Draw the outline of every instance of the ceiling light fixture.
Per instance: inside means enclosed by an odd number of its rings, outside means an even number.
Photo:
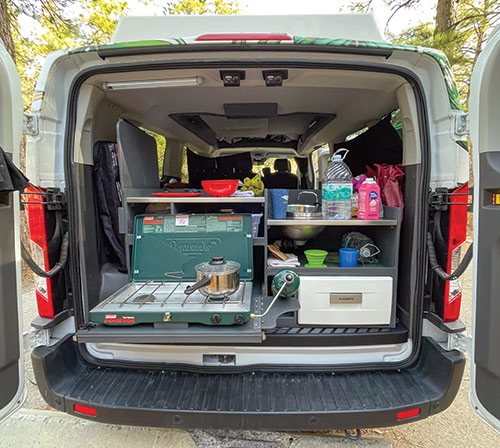
[[[204,83],[203,77],[197,76],[197,77],[157,80],[134,81],[112,82],[104,82],[103,85],[106,90],[124,90],[141,89],[150,88],[173,87],[198,86]]]

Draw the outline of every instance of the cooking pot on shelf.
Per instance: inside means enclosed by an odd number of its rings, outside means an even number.
[[[321,206],[319,202],[318,196],[315,192],[311,191],[300,191],[297,197],[297,201],[300,200],[301,195],[310,195],[314,196],[315,200],[314,204],[289,203],[287,207],[287,219],[322,219],[322,210]]]
[[[194,267],[197,275],[195,284],[187,287],[184,292],[187,296],[199,290],[202,295],[214,299],[223,299],[229,296],[238,290],[240,282],[240,264],[234,261],[226,261],[223,256],[212,256],[210,261],[199,264]]]

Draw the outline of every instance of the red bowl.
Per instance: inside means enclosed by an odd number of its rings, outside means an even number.
[[[232,195],[236,190],[238,186],[239,180],[237,179],[225,179],[223,180],[207,180],[201,182],[203,188],[206,193],[212,196],[219,197],[227,197]]]

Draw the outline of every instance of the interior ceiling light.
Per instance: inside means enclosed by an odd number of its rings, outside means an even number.
[[[131,81],[115,82],[104,82],[103,85],[106,90],[124,90],[139,89],[150,88],[173,87],[196,86],[203,84],[203,77],[197,76],[198,77],[184,78],[176,78],[160,80]]]

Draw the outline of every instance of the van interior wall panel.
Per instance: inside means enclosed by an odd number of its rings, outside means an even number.
[[[105,100],[103,100],[96,108],[93,123],[93,139],[92,137],[93,144],[98,141],[110,141],[117,142],[116,128],[116,124],[119,120],[123,110],[117,106]]]
[[[417,110],[417,102],[412,88],[408,83],[404,83],[397,91],[397,98],[400,112],[403,140],[403,165],[412,165],[420,163],[422,158],[420,140],[421,133]]]
[[[415,247],[414,241],[418,239],[417,205],[416,205],[419,192],[418,186],[421,175],[421,165],[409,165],[405,167],[404,189],[403,189],[405,204],[401,226],[401,234],[399,252],[398,293],[398,316],[401,322],[410,330],[410,334],[412,334],[413,328],[412,312],[415,300],[417,299],[414,294],[415,290],[417,258],[417,252],[425,249],[422,247]]]
[[[79,249],[80,261],[80,269],[82,277],[82,291],[84,299],[84,313],[98,304],[99,292],[101,288],[102,280],[100,268],[105,259],[104,248],[102,245],[102,239],[99,234],[100,230],[95,201],[93,178],[93,166],[85,164],[74,164],[77,177],[79,221],[78,227],[80,232],[79,239],[82,243]]]
[[[77,121],[76,125],[78,130],[76,134],[75,149],[73,160],[77,163],[93,164],[93,146],[98,141],[116,141],[116,124],[122,112],[120,108],[106,100],[105,95],[102,89],[90,84],[84,84],[80,90],[78,101],[79,106],[77,116]]]

